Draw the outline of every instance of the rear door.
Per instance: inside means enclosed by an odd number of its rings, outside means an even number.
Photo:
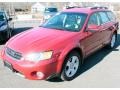
[[[99,12],[99,13],[101,20],[100,31],[102,35],[102,43],[105,44],[109,43],[109,42],[111,38],[112,31],[115,29],[115,25],[114,24],[108,16],[107,11],[103,11],[105,12]]]
[[[92,24],[93,26],[93,24],[98,25],[98,31],[94,32],[87,31],[87,33],[85,30],[84,34],[84,38],[81,42],[82,47],[83,45],[84,52],[86,55],[86,56],[97,50],[100,46],[101,48],[101,42],[102,34],[99,32],[100,18],[97,12],[95,13],[93,13],[90,17],[88,23],[87,27],[88,26]]]

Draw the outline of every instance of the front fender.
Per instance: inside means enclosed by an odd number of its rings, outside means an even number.
[[[75,44],[75,42],[73,43],[71,43],[63,49],[58,59],[57,69],[57,73],[61,73],[61,70],[63,66],[64,61],[69,52],[76,48],[80,48],[82,50],[80,46],[80,44]]]

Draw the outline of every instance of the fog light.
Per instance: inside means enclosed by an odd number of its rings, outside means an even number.
[[[37,72],[36,74],[38,78],[42,79],[44,76],[45,75],[41,72]]]

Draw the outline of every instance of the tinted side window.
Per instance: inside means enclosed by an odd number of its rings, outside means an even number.
[[[115,15],[111,12],[107,12],[108,18],[109,16],[110,21],[116,21]]]
[[[90,16],[90,18],[88,22],[88,25],[93,24],[100,25],[100,22],[99,17],[97,13],[94,13],[94,14]]]
[[[99,12],[99,14],[101,18],[102,24],[108,22],[109,20],[108,16],[107,16],[106,12]]]

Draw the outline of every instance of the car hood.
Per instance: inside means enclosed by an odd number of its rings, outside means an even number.
[[[38,28],[34,28],[30,30],[23,32],[17,35],[12,38],[7,42],[6,46],[10,48],[18,51],[22,53],[27,53],[27,51],[36,52],[48,50],[56,46],[55,45],[55,44],[65,40],[65,38],[71,37],[75,32],[64,31],[52,29],[43,28],[41,27],[36,27]]]

